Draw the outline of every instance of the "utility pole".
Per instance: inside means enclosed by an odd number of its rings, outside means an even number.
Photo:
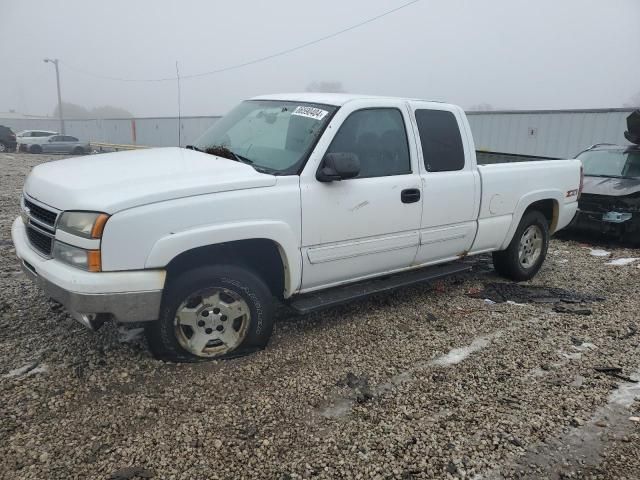
[[[65,128],[63,116],[63,109],[62,104],[60,83],[59,68],[58,64],[60,60],[56,59],[45,58],[44,61],[46,63],[53,63],[55,67],[56,75],[57,86],[58,108],[58,113],[60,125],[60,133],[65,135]]]

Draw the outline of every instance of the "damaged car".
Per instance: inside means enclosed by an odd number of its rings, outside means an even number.
[[[636,110],[627,119],[628,128],[624,137],[633,144],[624,146],[608,144],[597,144],[580,153],[576,158],[582,161],[584,172],[583,192],[579,200],[579,209],[571,226],[573,229],[616,236],[618,239],[636,244],[640,243],[640,110]]]

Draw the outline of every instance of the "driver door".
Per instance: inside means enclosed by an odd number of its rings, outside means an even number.
[[[361,101],[341,108],[327,128],[301,176],[303,278],[302,292],[378,275],[411,266],[417,252],[422,205],[420,176],[417,168],[415,147],[408,140],[406,128],[411,123],[405,105],[401,102],[377,100],[374,105],[368,107]],[[351,153],[358,156],[361,171],[357,177],[338,181],[322,182],[315,177],[325,153]]]

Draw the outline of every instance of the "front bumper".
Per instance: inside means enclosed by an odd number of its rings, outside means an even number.
[[[602,234],[609,234],[618,236],[627,235],[640,235],[640,214],[636,213],[604,212],[594,212],[579,210],[569,227],[572,229]]]
[[[162,270],[153,270],[91,273],[64,264],[54,259],[46,259],[34,251],[29,244],[23,220],[19,216],[12,225],[12,239],[24,272],[32,280],[50,297],[62,304],[73,317],[90,328],[94,328],[96,317],[109,316],[119,322],[136,322],[154,320],[158,319],[166,272]]]

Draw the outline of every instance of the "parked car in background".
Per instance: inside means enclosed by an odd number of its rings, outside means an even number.
[[[16,147],[16,136],[12,130],[8,127],[0,125],[0,152],[15,151]]]
[[[497,273],[517,281],[530,280],[545,260],[550,235],[568,225],[576,211],[581,179],[579,160],[535,161],[478,166],[470,127],[463,109],[452,105],[408,99],[309,93],[264,96],[243,102],[187,148],[159,148],[98,155],[87,159],[70,159],[36,165],[25,182],[21,216],[13,223],[12,238],[25,272],[85,326],[96,329],[108,319],[118,322],[146,322],[147,339],[155,356],[174,361],[193,361],[245,354],[265,346],[273,328],[274,296],[301,314],[354,300],[370,294],[465,271],[471,267],[457,259],[491,251]]]
[[[90,143],[86,141],[81,141],[76,137],[65,135],[56,135],[49,137],[43,142],[38,144],[34,144],[29,147],[29,151],[32,153],[53,153],[81,155],[90,152]]]
[[[576,158],[582,161],[584,172],[584,180],[583,193],[579,200],[579,210],[571,225],[572,229],[604,234],[612,234],[623,240],[640,244],[640,111],[636,111],[627,118],[628,128],[625,137],[634,144],[625,146],[608,144],[595,145],[580,153]]]
[[[16,134],[17,146],[17,151],[29,151],[30,146],[34,144],[39,144],[47,140],[50,136],[59,134],[55,131],[37,130],[24,130]]]

